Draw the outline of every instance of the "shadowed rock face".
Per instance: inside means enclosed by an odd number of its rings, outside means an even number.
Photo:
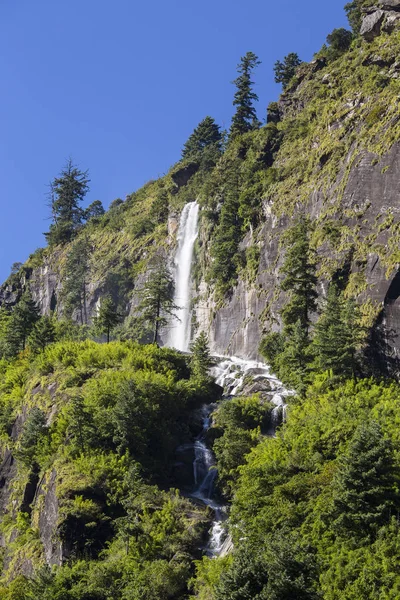
[[[368,7],[365,11],[367,13],[364,17],[361,25],[360,34],[367,42],[371,42],[375,38],[380,35],[383,30],[390,33],[397,27],[400,17],[400,0],[379,0],[379,6]]]
[[[391,10],[400,11],[400,0],[379,0],[379,5],[382,9],[387,10]]]
[[[382,10],[377,10],[371,14],[369,14],[363,19],[361,28],[359,33],[368,41],[372,41],[376,36],[380,34],[381,26],[383,22],[386,13]]]
[[[53,468],[48,478],[48,482],[42,481],[38,489],[37,496],[37,503],[42,496],[44,500],[41,505],[42,506],[39,517],[39,522],[40,538],[43,544],[46,561],[48,565],[61,565],[63,560],[63,551],[62,544],[57,535],[58,513],[58,500],[56,494],[56,481],[57,473]]]
[[[389,241],[388,230],[377,231],[379,224],[389,215],[393,215],[394,222],[400,222],[400,144],[395,144],[382,162],[377,162],[377,156],[365,152],[354,162],[338,210],[333,216],[340,226],[346,226],[357,232],[357,239],[367,250],[361,260],[336,251],[329,243],[323,244],[319,250],[321,258],[327,257],[340,268],[348,261],[347,268],[350,275],[360,273],[365,279],[367,288],[360,297],[361,302],[370,299],[376,308],[384,310],[384,319],[393,332],[390,347],[397,349],[400,342],[397,337],[400,333],[400,277],[397,273],[387,274],[387,269],[376,252],[368,251],[371,245],[367,241],[368,236],[376,232],[375,243],[385,248]],[[279,313],[285,302],[285,295],[277,292],[279,284],[279,270],[284,259],[280,253],[279,240],[282,234],[292,224],[289,218],[278,219],[272,212],[271,206],[266,204],[264,208],[264,224],[256,242],[262,251],[257,279],[253,286],[240,280],[225,306],[218,310],[208,299],[210,295],[204,282],[200,290],[203,300],[195,312],[201,327],[209,331],[212,349],[214,353],[233,355],[254,359],[258,358],[258,348],[262,332],[263,323],[267,323],[268,329],[276,330],[280,328]],[[313,194],[305,210],[313,218],[321,217],[328,206],[336,203],[335,185],[327,198],[317,191]],[[326,287],[325,282],[321,279],[319,290],[323,296]],[[362,215],[362,217],[345,217],[344,211]],[[244,242],[244,248],[255,242],[248,237]],[[345,160],[346,164],[352,158],[351,154]],[[341,181],[342,173],[337,183]]]

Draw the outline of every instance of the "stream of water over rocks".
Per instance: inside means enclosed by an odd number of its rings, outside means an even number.
[[[208,541],[204,550],[210,556],[219,556],[228,551],[232,544],[223,524],[227,516],[227,507],[223,506],[215,492],[215,483],[217,472],[215,458],[207,442],[209,430],[212,424],[212,414],[216,407],[216,404],[205,404],[201,409],[202,430],[192,444],[188,444],[179,450],[193,453],[193,475],[194,485],[189,495],[193,500],[209,507],[213,510],[214,518]],[[215,360],[215,365],[211,371],[216,382],[223,390],[223,399],[238,396],[247,396],[259,392],[265,400],[272,402],[275,406],[272,412],[270,427],[266,434],[275,435],[276,428],[285,418],[286,398],[289,394],[278,379],[271,374],[268,366],[262,363],[231,357],[217,356]],[[199,205],[195,202],[190,202],[182,210],[177,237],[177,247],[174,261],[175,291],[174,303],[180,307],[176,318],[171,322],[167,345],[188,353],[191,337],[191,305],[192,289],[191,274],[194,246],[198,233],[198,225]]]
[[[215,491],[215,483],[218,474],[214,455],[208,443],[208,433],[212,423],[212,414],[217,408],[219,404],[204,404],[200,410],[202,428],[192,444],[188,444],[180,449],[193,454],[193,488],[188,495],[195,501],[211,508],[214,516],[207,543],[204,548],[205,553],[211,557],[224,555],[233,545],[224,525],[229,507],[222,504],[219,496]],[[266,435],[275,435],[276,428],[285,417],[286,399],[290,392],[286,390],[278,379],[271,374],[269,369],[265,364],[252,361],[248,361],[235,357],[214,357],[216,362],[211,372],[216,382],[223,390],[223,398],[227,399],[237,396],[246,396],[255,393],[260,393],[265,400],[273,403],[276,407],[272,409],[270,427]]]

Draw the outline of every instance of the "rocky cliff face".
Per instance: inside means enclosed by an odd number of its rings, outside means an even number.
[[[374,251],[374,245],[390,250],[391,232],[385,222],[400,226],[400,144],[396,142],[383,160],[375,154],[366,152],[359,154],[350,171],[338,208],[329,215],[341,232],[356,232],[358,246],[364,250],[355,252],[355,239],[333,249],[327,237],[320,246],[319,253],[321,264],[328,259],[330,264],[330,273],[345,267],[350,280],[361,281],[363,290],[359,295],[360,301],[369,301],[377,318],[384,321],[391,333],[390,344],[394,352],[398,353],[400,328],[400,276],[397,264],[388,271],[387,264],[378,249]],[[279,292],[279,270],[283,260],[283,255],[280,239],[293,220],[285,216],[279,218],[272,212],[271,200],[263,203],[263,224],[254,241],[249,234],[243,243],[244,248],[256,243],[261,253],[257,279],[250,286],[248,281],[240,280],[226,305],[218,309],[207,300],[201,300],[196,312],[201,328],[209,331],[212,348],[215,353],[241,356],[254,359],[259,358],[258,347],[265,325],[277,331],[281,326],[279,314],[285,302],[284,294]],[[337,192],[345,174],[343,168],[329,194],[325,195],[316,191],[312,193],[306,206],[306,212],[315,220],[321,219],[329,206],[337,206]],[[210,291],[203,281],[200,290],[201,299],[210,299]],[[326,276],[320,276],[320,294],[324,295]],[[350,153],[345,157],[344,164],[353,163],[354,156]],[[373,234],[375,243],[370,242]],[[355,216],[347,216],[350,212]]]
[[[378,6],[371,6],[364,9],[365,15],[362,22],[360,33],[366,41],[371,41],[383,32],[392,33],[396,28],[400,19],[400,4],[399,0],[379,0]]]
[[[400,69],[398,58],[400,47],[400,0],[380,0],[378,6],[365,8],[360,36],[350,51],[333,59],[321,52],[310,64],[303,64],[275,107],[274,120],[278,120],[279,148],[271,163],[271,141],[263,142],[261,155],[269,156],[265,164],[275,172],[271,182],[256,200],[262,208],[259,225],[244,232],[240,250],[256,249],[260,259],[254,275],[239,270],[236,284],[223,302],[215,300],[214,286],[208,272],[213,234],[204,215],[210,211],[210,186],[198,163],[192,161],[174,168],[169,175],[130,196],[117,213],[110,211],[106,225],[89,230],[93,259],[87,286],[87,314],[89,323],[103,294],[110,293],[122,303],[128,315],[133,312],[137,301],[135,294],[145,274],[148,257],[160,249],[173,257],[180,211],[186,202],[198,199],[203,208],[200,224],[200,248],[196,270],[197,298],[194,315],[198,328],[208,331],[213,352],[258,359],[258,346],[264,332],[281,328],[279,313],[286,299],[279,289],[279,273],[284,257],[283,235],[300,212],[310,215],[315,225],[313,241],[319,257],[319,292],[324,296],[327,282],[340,271],[346,272],[346,293],[358,297],[368,324],[377,326],[386,347],[385,353],[396,357],[399,349],[400,243],[400,123],[398,106]],[[43,313],[63,314],[63,266],[67,249],[46,255],[41,262],[26,270],[17,283],[13,280],[0,288],[0,304],[13,304],[28,283]],[[147,220],[161,194],[169,197],[169,218],[155,228],[148,230]],[[243,148],[227,150],[227,154],[236,152],[244,173],[254,167],[248,156],[253,152],[251,138]],[[224,195],[212,205],[216,221]],[[220,175],[218,166],[209,176],[214,183]]]

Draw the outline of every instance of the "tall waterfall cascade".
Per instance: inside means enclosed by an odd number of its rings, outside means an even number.
[[[199,206],[196,202],[192,202],[185,205],[181,215],[177,238],[177,249],[174,261],[175,271],[175,288],[174,303],[181,308],[177,312],[177,319],[172,323],[168,338],[168,345],[182,351],[188,351],[190,343],[191,325],[191,267],[193,256],[194,245],[198,235],[198,224]]]
[[[227,516],[227,507],[223,506],[215,493],[214,486],[217,474],[215,457],[208,445],[208,432],[212,424],[212,414],[218,405],[206,404],[201,409],[202,430],[194,441],[181,449],[193,451],[193,477],[194,485],[189,495],[196,501],[208,506],[214,511],[214,520],[210,530],[208,543],[204,550],[209,557],[221,556],[228,552],[233,544],[224,526]],[[285,389],[281,382],[271,374],[268,365],[254,361],[249,361],[235,357],[215,356],[215,365],[211,370],[216,382],[223,389],[223,397],[227,399],[235,396],[248,395],[262,391],[266,397],[274,406],[271,416],[271,426],[266,435],[275,436],[276,428],[285,419],[286,397],[292,393]],[[198,222],[199,206],[195,201],[184,206],[181,216],[177,239],[177,249],[175,257],[175,304],[180,307],[178,315],[179,319],[171,329],[168,339],[168,345],[182,351],[189,351],[191,331],[191,269],[194,245],[198,234]]]

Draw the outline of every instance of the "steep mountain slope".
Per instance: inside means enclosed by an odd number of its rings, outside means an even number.
[[[382,376],[382,370],[398,371],[400,284],[400,62],[400,0],[354,0],[351,4],[362,34],[339,33],[349,44],[323,47],[310,64],[301,64],[277,103],[268,106],[266,124],[220,143],[218,126],[207,120],[219,143],[193,151],[185,144],[185,157],[164,177],[150,183],[75,229],[73,241],[37,251],[0,288],[0,598],[7,600],[163,600],[212,599],[396,600],[399,596],[400,500],[399,414],[400,392],[398,383]],[[173,265],[181,217],[194,209],[193,231],[199,206],[199,229],[192,262],[191,333],[208,332],[212,352],[256,359],[263,334],[284,330],[284,336],[268,337],[282,343],[270,361],[289,390],[264,365],[223,358],[214,370],[223,389],[212,382],[207,336],[199,335],[192,355],[152,344],[134,324],[143,285],[156,258],[164,257]],[[293,289],[285,285],[285,263],[293,252],[292,233],[302,238],[313,286],[315,255],[319,306],[317,312],[314,287],[312,308],[297,321],[284,322]],[[88,330],[106,294],[112,297],[123,320],[110,343],[96,343],[97,329]],[[219,536],[223,526],[216,515],[227,504],[228,556],[205,556],[211,520]],[[12,328],[23,330],[22,320],[11,321],[23,304],[31,327],[13,347]],[[358,341],[369,331],[369,354],[380,378],[375,378]],[[184,298],[189,297],[189,246],[182,245],[186,266]],[[60,319],[38,319],[36,304],[23,293],[29,288],[43,315],[53,312]],[[43,330],[38,345],[29,336],[39,323]]]
[[[399,204],[399,65],[400,34],[397,28],[399,5],[381,2],[381,7],[364,18],[365,39],[358,37],[348,51],[335,56],[322,50],[311,63],[302,65],[277,104],[270,106],[268,124],[257,131],[241,136],[229,145],[216,166],[194,158],[179,162],[166,177],[148,184],[121,203],[116,203],[105,216],[87,226],[81,235],[89,239],[91,257],[86,310],[90,320],[100,296],[110,292],[128,314],[135,305],[135,290],[140,283],[151,255],[162,250],[172,256],[179,214],[185,202],[197,199],[203,207],[196,265],[197,306],[195,322],[209,333],[213,351],[255,358],[263,331],[280,327],[278,312],[285,299],[278,291],[279,269],[284,253],[284,233],[298,213],[310,214],[314,224],[313,244],[318,249],[320,290],[338,269],[347,269],[347,292],[359,297],[369,326],[378,321],[394,332],[392,344],[397,350],[399,286],[398,282]],[[63,312],[63,271],[69,246],[60,249],[39,251],[31,257],[21,271],[3,286],[0,293],[2,303],[14,303],[27,281],[43,311]],[[212,250],[221,220],[221,210],[234,177],[237,185],[238,204],[237,235],[241,240],[228,258],[234,275],[220,294],[213,268]],[[371,19],[378,19],[371,32],[367,25]]]

